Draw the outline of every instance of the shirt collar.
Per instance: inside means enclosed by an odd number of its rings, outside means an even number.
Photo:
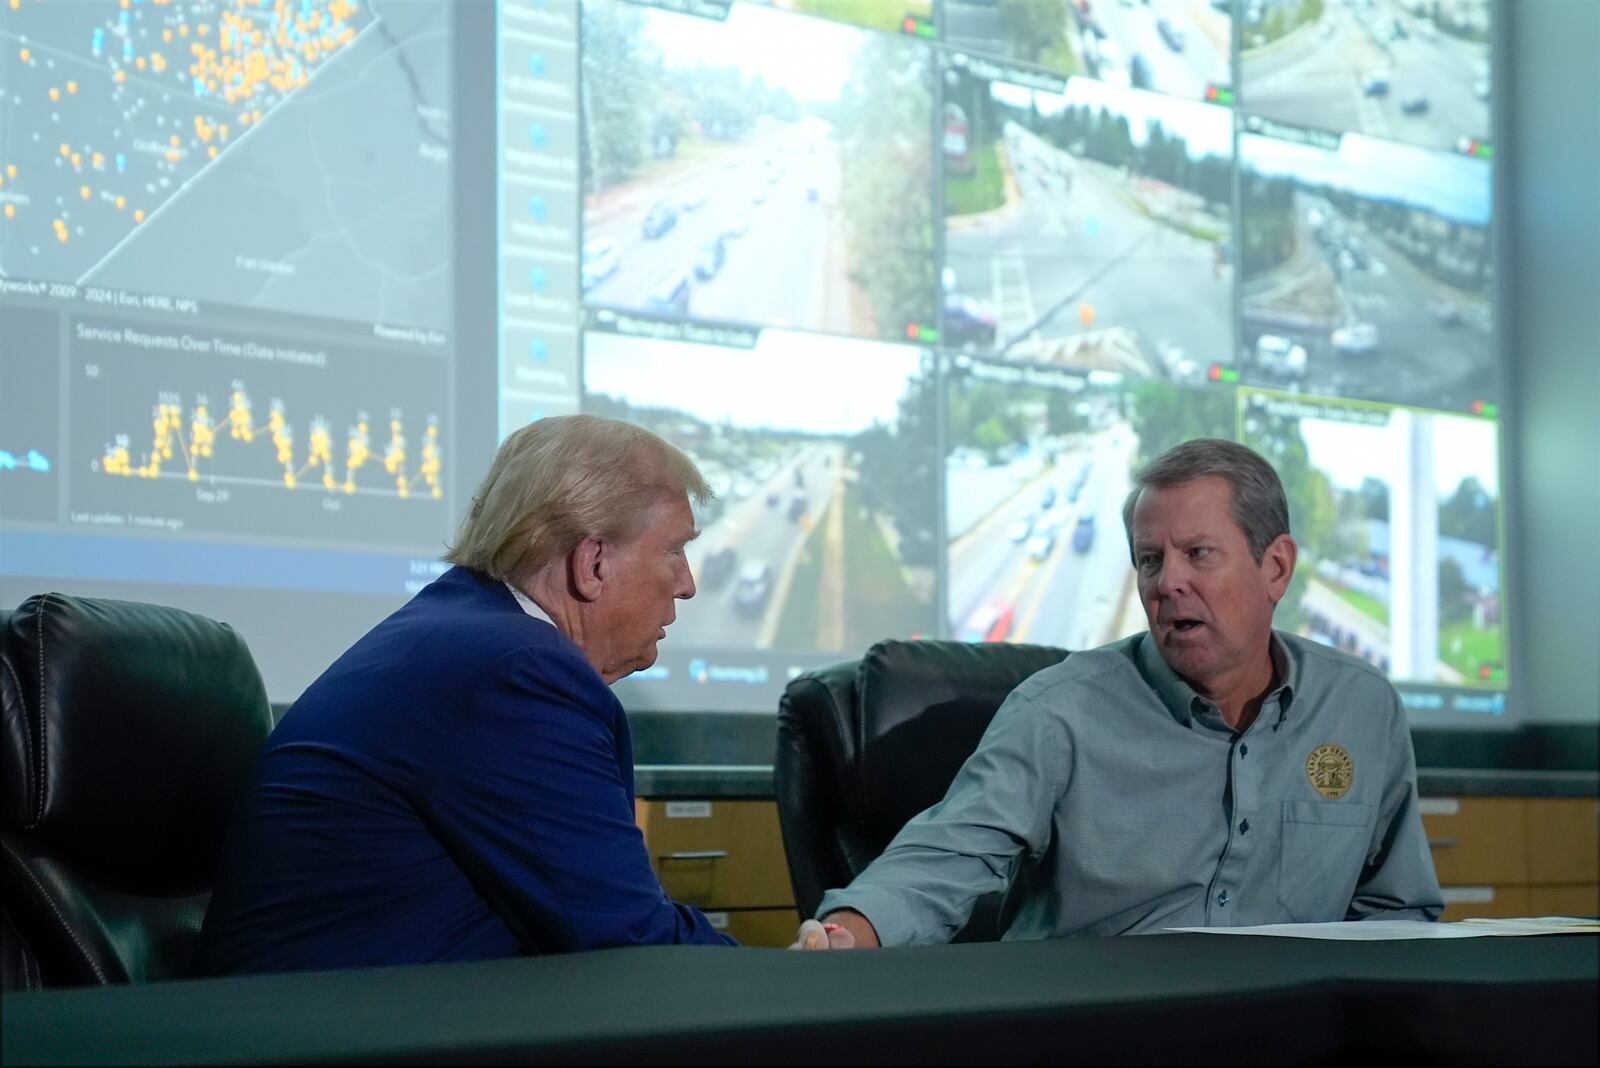
[[[1136,652],[1136,663],[1140,673],[1170,714],[1182,725],[1189,726],[1194,716],[1212,706],[1175,672],[1161,655],[1151,635],[1147,631],[1140,639]],[[1286,714],[1298,683],[1299,663],[1274,630],[1270,637],[1269,651],[1273,661],[1275,683],[1267,698],[1278,697],[1280,720]]]
[[[530,616],[550,624],[554,625],[553,621],[544,610],[521,590],[508,582],[505,585],[512,594],[523,611]]]

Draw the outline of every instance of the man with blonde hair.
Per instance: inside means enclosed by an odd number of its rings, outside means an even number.
[[[579,415],[539,420],[505,439],[446,560],[455,565],[360,640],[307,689],[274,730],[236,820],[196,956],[196,972],[214,974],[472,959],[640,944],[733,944],[698,911],[668,898],[655,875],[634,820],[632,743],[625,713],[608,685],[655,662],[657,643],[695,587],[684,549],[697,532],[691,507],[711,494],[685,454],[644,428],[616,420]]]

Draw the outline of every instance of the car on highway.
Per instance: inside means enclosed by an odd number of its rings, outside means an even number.
[[[718,273],[726,258],[726,235],[719,234],[703,242],[697,254],[694,267],[697,278],[710,279]]]
[[[667,201],[657,201],[649,209],[641,224],[641,232],[645,238],[657,238],[675,226],[678,218],[678,211]]]
[[[587,291],[619,270],[621,265],[621,246],[617,240],[610,238],[596,238],[584,244],[582,249],[581,268],[581,283],[583,291]]]
[[[1026,552],[1036,561],[1043,561],[1050,553],[1056,544],[1057,534],[1056,529],[1047,529],[1029,538],[1026,547]]]
[[[1378,331],[1374,323],[1358,322],[1333,330],[1330,339],[1334,352],[1346,356],[1365,356],[1375,354],[1379,349]]]
[[[1403,113],[1410,115],[1416,115],[1426,113],[1429,109],[1429,101],[1427,96],[1419,91],[1413,91],[1400,99],[1400,108]]]
[[[1480,77],[1474,80],[1473,87],[1473,91],[1474,95],[1477,99],[1487,101],[1491,95],[1491,83],[1489,77]]]
[[[1431,310],[1435,322],[1444,327],[1456,327],[1461,325],[1464,319],[1461,307],[1454,303],[1447,301],[1439,301],[1432,305]]]
[[[1027,515],[1012,522],[1007,529],[1007,537],[1014,543],[1021,543],[1027,539],[1032,532],[1034,521],[1034,515]]]
[[[681,272],[674,272],[663,277],[645,299],[644,310],[659,314],[678,316],[687,315],[689,307],[690,285],[688,276]]]
[[[1048,509],[1053,506],[1057,498],[1057,489],[1053,486],[1046,486],[1042,492],[1040,505],[1041,509]]]
[[[697,190],[685,195],[680,202],[680,209],[686,213],[695,211],[706,203],[707,198],[705,194]]]
[[[733,237],[745,235],[749,228],[750,222],[748,214],[741,211],[731,217],[724,232],[726,236]]]
[[[1014,608],[997,601],[984,604],[975,611],[960,632],[959,640],[971,643],[1004,641],[1014,621]]]
[[[1092,544],[1095,531],[1095,518],[1093,514],[1086,514],[1079,518],[1074,528],[1071,541],[1072,549],[1078,553],[1086,553]]]
[[[772,584],[772,567],[770,563],[751,559],[739,571],[734,597],[736,609],[740,615],[749,617],[758,615],[770,597]]]
[[[1131,86],[1137,88],[1149,88],[1152,83],[1152,77],[1149,62],[1141,52],[1134,52],[1129,59],[1128,75]]]
[[[1164,15],[1157,18],[1157,31],[1169,48],[1176,52],[1183,52],[1185,45],[1185,36],[1183,31]]]
[[[701,565],[699,575],[699,586],[707,590],[714,590],[725,584],[734,572],[738,551],[731,546],[724,546],[707,554]]]
[[[751,195],[751,200],[753,204],[762,204],[766,202],[767,198],[766,188],[757,186]]]
[[[1263,373],[1277,377],[1299,379],[1304,377],[1306,371],[1307,353],[1305,348],[1280,335],[1272,334],[1262,334],[1257,339],[1255,351],[1255,363]]]
[[[1092,461],[1081,469],[1069,486],[1067,495],[1069,503],[1076,503],[1086,483],[1092,468]]]
[[[947,292],[944,299],[944,340],[946,344],[957,347],[972,346],[985,348],[994,346],[998,324],[997,316],[986,306],[974,298]]]
[[[790,496],[786,515],[792,521],[799,520],[805,513],[807,506],[807,499],[804,493],[796,492]]]
[[[1386,96],[1390,89],[1390,74],[1386,71],[1377,70],[1369,72],[1363,76],[1361,87],[1363,95],[1369,97],[1379,97]]]

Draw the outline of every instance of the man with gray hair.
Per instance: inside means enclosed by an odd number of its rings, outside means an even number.
[[[196,954],[196,972],[216,974],[472,959],[638,944],[733,944],[699,912],[669,899],[655,876],[634,817],[632,742],[625,714],[608,685],[655,662],[657,644],[675,617],[674,602],[696,592],[684,547],[697,534],[690,502],[710,496],[705,481],[684,453],[646,429],[616,420],[579,415],[538,420],[505,439],[446,560],[455,565],[360,640],[307,689],[274,729],[237,816]]]
[[[1384,675],[1359,659],[1272,628],[1273,609],[1289,587],[1297,556],[1282,485],[1270,465],[1246,447],[1223,439],[1199,439],[1176,446],[1137,472],[1122,514],[1149,631],[1074,655],[1028,678],[1008,697],[942,801],[908,822],[879,858],[845,889],[830,891],[803,927],[795,946],[822,949],[943,942],[961,930],[980,895],[1004,890],[1001,923],[1004,939],[1158,932],[1175,927],[1437,917],[1443,906],[1418,809],[1413,750],[1400,698]]]

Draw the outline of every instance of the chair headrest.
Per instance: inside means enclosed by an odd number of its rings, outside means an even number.
[[[942,640],[893,641],[875,643],[862,658],[857,675],[860,716],[857,749],[864,811],[860,814],[868,830],[885,844],[906,821],[942,798],[963,762],[971,755],[1004,698],[1025,678],[1069,655],[1064,648],[1021,644],[974,644]]]
[[[171,607],[51,593],[28,598],[11,615],[0,634],[3,655],[4,786],[0,786],[0,814],[7,830],[18,831],[88,872],[98,871],[124,884],[131,873],[147,873],[177,887],[214,870],[221,831],[273,724],[263,682],[243,639],[225,624]]]

